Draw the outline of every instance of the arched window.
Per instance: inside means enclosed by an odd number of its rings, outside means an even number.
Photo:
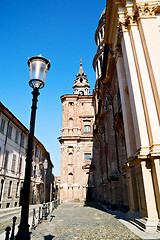
[[[73,173],[70,172],[68,175],[73,176]]]
[[[89,125],[85,125],[84,128],[84,132],[87,133],[91,132],[91,126]]]
[[[68,177],[68,182],[69,184],[73,184],[73,173],[71,172],[69,172]]]

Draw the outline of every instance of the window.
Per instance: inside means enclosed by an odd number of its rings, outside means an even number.
[[[20,191],[22,191],[24,183],[22,181],[21,183],[21,187]]]
[[[16,159],[16,155],[14,153],[13,155],[12,164],[11,171],[14,172],[15,172]]]
[[[19,173],[21,173],[22,163],[22,156],[20,157],[19,168]]]
[[[17,182],[16,192],[16,196],[18,196],[19,192],[19,182]]]
[[[73,118],[69,118],[69,127],[73,127]]]
[[[6,150],[5,153],[5,159],[4,164],[4,168],[7,169],[8,161],[9,155],[9,151]]]
[[[101,34],[101,38],[103,38],[103,32],[102,28],[100,32]]]
[[[12,181],[10,181],[9,184],[8,193],[8,197],[10,197],[12,192]]]
[[[73,173],[70,172],[68,175],[73,176]]]
[[[5,124],[5,120],[3,119],[1,119],[0,131],[3,133],[4,133]]]
[[[91,153],[84,153],[84,157],[85,161],[87,161],[91,160]]]
[[[35,164],[34,169],[33,175],[36,179],[37,176],[37,172],[36,169],[37,171],[36,166]]]
[[[35,148],[35,156],[38,157],[38,151],[39,153],[37,146]]]
[[[24,147],[24,135],[22,135],[21,138],[21,142],[20,146],[23,147]]]
[[[73,184],[73,173],[71,171],[68,175],[68,182],[69,184]]]
[[[117,101],[118,109],[120,112],[121,107],[121,103],[120,90],[118,88],[117,95]]]
[[[10,204],[11,203],[7,203],[6,206],[6,208],[9,208]]]
[[[84,132],[86,133],[91,132],[91,126],[89,125],[85,125],[84,128]]]
[[[20,131],[16,130],[15,137],[15,142],[18,143],[19,136],[19,132]]]
[[[73,102],[69,102],[69,105],[73,105],[75,103]]]
[[[1,186],[0,195],[0,202],[2,202],[3,191],[4,187],[4,180],[2,178],[1,182]]]
[[[10,125],[8,125],[7,133],[7,137],[11,138],[12,134],[12,126]]]

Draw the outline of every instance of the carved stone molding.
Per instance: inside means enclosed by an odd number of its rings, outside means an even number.
[[[138,13],[138,17],[151,17],[155,16],[155,13],[158,6],[158,3],[138,3],[140,4],[136,4],[136,10]]]
[[[122,29],[122,25],[119,21],[118,23],[117,30],[117,43],[120,42],[121,42],[122,36],[122,31],[123,33]]]
[[[121,18],[119,18],[118,29],[119,33],[118,32],[117,37],[120,36],[121,36],[120,33],[124,31],[128,31],[131,25],[137,25],[138,23],[138,18],[139,16],[137,8],[136,11],[128,12],[125,13],[123,19]],[[121,24],[121,29],[120,27]]]
[[[116,48],[114,52],[114,56],[116,63],[118,59],[118,57],[122,57],[123,56],[122,51],[121,45],[116,45]]]
[[[121,36],[121,32],[128,31],[131,25],[136,25],[138,24],[138,20],[139,18],[143,18],[154,17],[158,6],[158,3],[149,3],[145,2],[147,3],[137,3],[134,9],[126,9],[126,12],[122,13],[119,13],[119,19],[118,26],[117,37]]]
[[[65,146],[60,146],[61,151],[67,151],[67,148],[69,147]]]

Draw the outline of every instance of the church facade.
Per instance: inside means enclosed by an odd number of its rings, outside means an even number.
[[[129,208],[126,217],[142,228],[148,231],[154,231],[159,230],[160,208],[159,202],[160,196],[160,91],[160,86],[159,82],[160,76],[159,66],[160,58],[160,2],[156,0],[115,1],[107,0],[106,12],[102,14],[96,33],[96,41],[98,46],[98,50],[93,63],[97,76],[95,100],[97,99],[96,131],[94,137],[96,143],[93,157],[93,161],[96,165],[94,172],[94,188],[96,200],[103,201],[112,205],[119,205],[126,204]],[[115,135],[115,143],[112,147],[108,141],[109,131],[111,136]],[[108,111],[112,111],[113,117],[109,124]],[[106,144],[102,143],[105,135]],[[101,29],[104,23],[105,30]],[[119,109],[117,103],[119,98]],[[113,179],[112,169],[114,174]],[[102,167],[106,165],[106,168]]]
[[[87,194],[90,190],[88,182],[89,177],[91,177],[89,173],[90,172],[92,155],[93,141],[93,129],[94,117],[93,96],[89,94],[89,88],[90,88],[87,77],[83,70],[81,61],[79,71],[74,82],[74,94],[70,94],[61,96],[62,106],[62,123],[61,136],[59,139],[61,146],[61,176],[60,197],[62,202],[73,201],[85,201]]]

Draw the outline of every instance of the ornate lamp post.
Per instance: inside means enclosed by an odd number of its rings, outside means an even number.
[[[44,167],[44,200],[42,210],[42,219],[45,220],[47,219],[47,207],[45,203],[45,199],[46,187],[46,173],[48,166],[48,162],[46,158],[43,165]]]
[[[32,57],[28,59],[28,65],[30,69],[30,79],[29,84],[33,89],[32,95],[33,95],[31,111],[30,127],[29,134],[28,143],[28,147],[26,161],[25,176],[23,188],[21,216],[20,224],[18,227],[19,229],[15,239],[18,240],[30,240],[29,225],[28,223],[29,211],[30,187],[31,177],[32,160],[33,142],[35,125],[35,121],[38,97],[39,93],[39,89],[43,88],[47,71],[50,67],[50,61],[44,58],[40,55],[38,56]]]

